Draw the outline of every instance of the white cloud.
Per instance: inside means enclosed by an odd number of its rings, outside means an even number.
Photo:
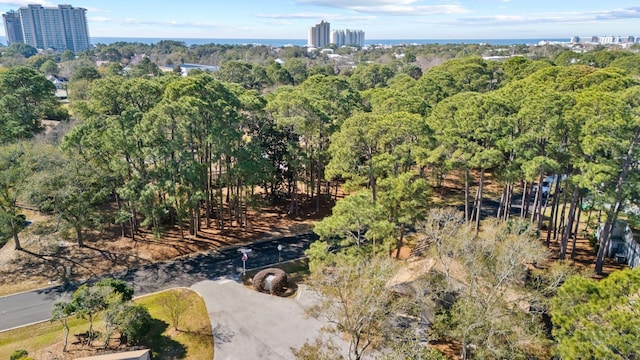
[[[300,4],[352,10],[357,12],[384,15],[414,16],[417,15],[444,15],[469,13],[472,11],[460,5],[456,4],[432,5],[416,5],[416,0],[317,0],[297,0],[296,3]]]
[[[487,26],[504,25],[520,25],[552,23],[582,23],[600,21],[610,21],[624,19],[633,19],[640,18],[640,7],[630,7],[632,8],[582,12],[570,12],[548,13],[526,16],[516,16],[498,15],[490,16],[468,17],[459,18],[455,23],[468,25],[479,26],[483,25]]]
[[[274,21],[270,21],[266,22],[266,24],[274,26],[288,26],[293,24],[289,21],[283,20],[272,20]]]
[[[624,8],[620,9],[608,10],[597,12],[591,12],[585,14],[590,14],[595,17],[595,19],[599,20],[603,20],[605,19],[610,20],[619,19],[640,18],[640,5],[635,7]]]
[[[218,28],[222,26],[217,24],[212,23],[200,22],[180,22],[172,20],[146,20],[130,18],[125,19],[120,21],[121,24],[127,26],[155,26],[178,27],[187,27],[210,28]]]
[[[325,19],[335,16],[332,14],[306,13],[293,13],[291,14],[257,14],[256,16],[263,18],[282,19]]]
[[[312,19],[316,20],[321,19],[332,21],[348,21],[371,20],[378,18],[372,15],[366,16],[353,16],[336,14],[322,13],[293,13],[291,14],[258,14],[255,16],[262,18],[285,20],[308,19]]]
[[[399,5],[395,4],[393,5],[365,6],[355,6],[348,8],[352,10],[364,13],[368,13],[390,15],[410,16],[429,15],[445,15],[469,13],[472,11],[459,5],[439,5],[427,6]]]
[[[338,8],[348,8],[362,6],[373,6],[396,5],[407,5],[412,4],[416,2],[416,0],[297,0],[294,2],[301,4],[305,4]]]

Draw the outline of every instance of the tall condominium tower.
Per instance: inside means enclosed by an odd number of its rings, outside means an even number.
[[[12,10],[4,14],[3,15],[3,19],[5,30],[7,45],[10,45],[15,42],[24,42],[21,23],[20,16],[18,12]]]
[[[362,30],[348,30],[337,30],[331,31],[330,43],[331,43],[337,46],[357,46],[364,47],[364,38],[365,36]]]
[[[308,38],[308,45],[316,47],[323,47],[329,44],[330,40],[330,23],[321,20],[321,23],[314,26],[309,29]]]
[[[13,38],[10,40],[23,42],[32,46],[38,49],[45,49],[83,51],[90,48],[89,37],[86,16],[86,9],[82,8],[75,8],[70,5],[60,5],[57,7],[44,7],[40,5],[31,4],[18,9],[19,19],[16,19],[12,11],[3,16],[8,39],[12,36],[9,33],[9,21],[20,22],[21,36]]]

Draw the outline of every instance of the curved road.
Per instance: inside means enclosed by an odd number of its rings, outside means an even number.
[[[242,271],[242,262],[239,247],[234,247],[195,255],[158,263],[120,273],[113,274],[108,276],[124,280],[133,285],[136,297],[142,295],[174,287],[189,287],[200,281],[215,279],[227,276],[235,276]],[[13,328],[49,319],[54,303],[62,299],[70,299],[71,295],[80,283],[76,283],[65,286],[61,285],[8,296],[0,297],[0,332]],[[243,248],[251,249],[246,264],[246,268],[256,268],[278,263],[278,253],[277,246],[282,244],[281,259],[285,261],[300,258],[311,243],[318,239],[314,233],[286,237],[247,245]]]

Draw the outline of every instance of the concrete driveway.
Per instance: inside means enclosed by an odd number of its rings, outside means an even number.
[[[300,348],[307,341],[312,343],[319,334],[322,327],[329,324],[306,315],[305,310],[313,304],[315,295],[301,284],[296,298],[282,298],[256,292],[231,279],[207,280],[196,283],[191,288],[203,295],[213,328],[215,349],[214,360],[259,359],[277,360],[294,358],[290,347]],[[345,350],[348,345],[341,340],[333,338],[336,344],[342,344]]]

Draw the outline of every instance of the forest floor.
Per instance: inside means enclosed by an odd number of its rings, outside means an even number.
[[[617,270],[625,269],[628,265],[615,263],[614,259],[606,258],[602,275],[597,275],[595,272],[596,251],[589,241],[589,235],[579,235],[576,237],[575,256],[571,259],[572,239],[570,241],[566,257],[570,264],[582,272],[596,279],[600,279]],[[549,250],[551,254],[550,261],[558,261],[560,252],[560,241],[551,240]],[[544,243],[546,240],[546,231],[543,231],[540,241]]]

